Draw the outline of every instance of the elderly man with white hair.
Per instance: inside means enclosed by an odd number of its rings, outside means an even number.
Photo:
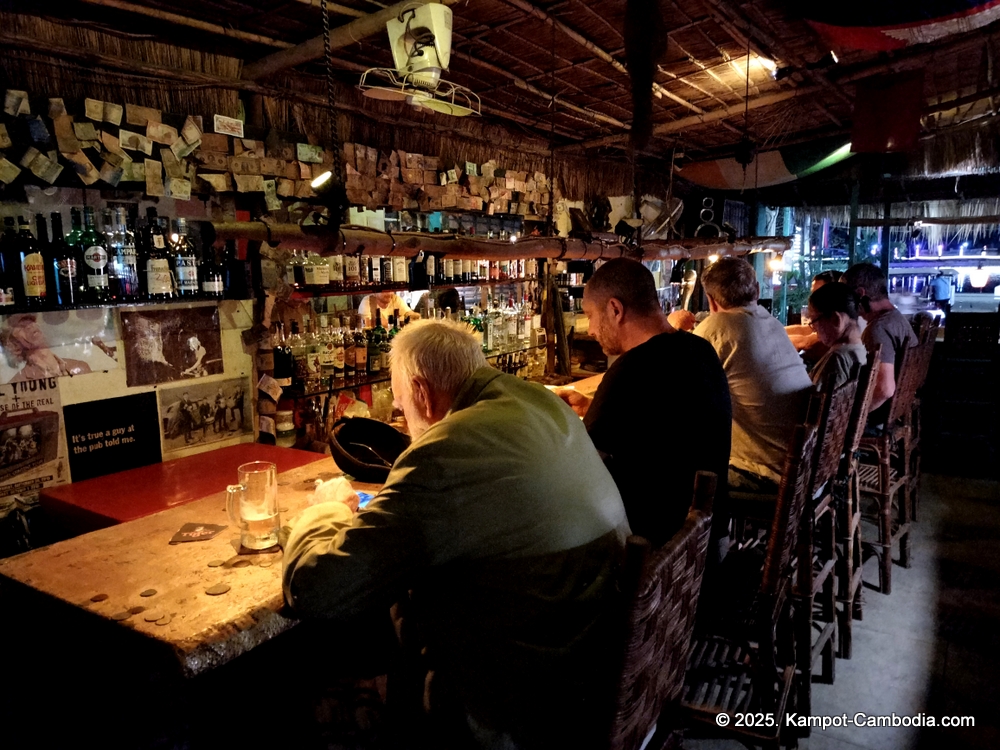
[[[489,368],[479,344],[467,327],[447,321],[420,321],[404,328],[393,341],[392,382],[396,405],[403,410],[414,442],[396,461],[380,494],[357,515],[344,503],[313,506],[293,525],[285,550],[284,589],[287,602],[301,615],[341,621],[388,606],[411,591],[436,675],[456,698],[459,719],[451,728],[464,734],[463,746],[487,748],[585,747],[597,737],[609,686],[607,636],[614,624],[617,570],[629,529],[620,495],[578,416],[550,391]]]

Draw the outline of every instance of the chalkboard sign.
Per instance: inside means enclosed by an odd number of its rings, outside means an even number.
[[[155,392],[126,396],[64,407],[65,430],[71,477],[75,482],[160,462],[162,458]]]

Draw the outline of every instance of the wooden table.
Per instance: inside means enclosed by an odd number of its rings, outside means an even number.
[[[54,598],[114,633],[133,633],[158,656],[176,662],[184,676],[193,677],[233,659],[292,627],[295,621],[282,617],[281,552],[239,556],[239,532],[226,516],[224,488],[199,499],[141,518],[112,526],[0,561],[0,584],[14,585],[28,594]],[[328,479],[342,474],[331,458],[308,453],[318,460],[279,474],[279,504],[284,519],[306,507],[316,479]],[[169,541],[184,523],[227,524],[223,532],[211,540],[170,545]],[[232,587],[226,594],[211,596],[204,592],[218,583]],[[113,616],[139,606],[147,609],[118,622]],[[171,617],[167,625],[146,621],[155,612]],[[380,486],[354,482],[355,489],[375,493]],[[228,476],[236,480],[236,464],[226,467]],[[210,561],[227,561],[220,567],[209,567]],[[159,488],[150,485],[145,491],[160,492]],[[141,596],[146,590],[156,590],[154,595]]]
[[[280,473],[316,462],[320,457],[318,453],[253,443],[245,443],[91,479],[42,489],[40,493],[40,504],[54,521],[70,534],[79,534],[134,520],[223,491],[227,485],[237,482],[236,469],[241,464],[253,461],[265,461],[275,463]]]

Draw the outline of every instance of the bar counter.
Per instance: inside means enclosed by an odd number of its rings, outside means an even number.
[[[294,621],[282,616],[281,551],[239,556],[239,532],[227,517],[225,489],[141,518],[105,528],[0,561],[0,585],[9,607],[12,594],[29,612],[46,600],[63,605],[56,616],[75,620],[65,610],[82,615],[89,628],[70,628],[60,637],[71,640],[76,632],[98,627],[111,644],[137,633],[140,649],[158,663],[173,663],[185,677],[193,677],[235,658],[293,627]],[[278,475],[278,500],[283,519],[307,507],[317,479],[328,479],[342,474],[331,458],[312,453],[316,460]],[[171,537],[186,523],[226,525],[226,529],[211,540],[170,544]],[[244,460],[231,455],[223,471],[235,484],[237,467]],[[354,482],[355,489],[376,493],[378,485]],[[224,594],[210,595],[205,591],[220,584],[231,587]],[[155,485],[141,489],[154,496],[160,491]]]

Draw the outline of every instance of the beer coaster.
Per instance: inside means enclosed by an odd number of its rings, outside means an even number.
[[[108,599],[109,595],[101,593],[103,594],[98,594],[92,597],[91,597],[90,601],[96,603],[104,601]]]
[[[141,592],[140,595],[142,597],[151,597],[157,594],[157,589],[148,589]]]
[[[196,523],[186,523],[174,534],[169,543],[174,544],[189,542],[205,541],[213,538],[227,528],[225,525],[220,525]]]
[[[128,619],[133,614],[129,611],[123,611],[111,615],[111,619],[115,621],[123,621]]]
[[[172,619],[172,615],[167,614],[157,620],[155,624],[159,626],[163,626],[169,624]]]
[[[205,593],[211,596],[216,596],[224,594],[228,592],[232,588],[226,584],[220,583],[206,589]]]
[[[214,568],[223,566],[226,561],[218,559],[208,562],[208,567]]]
[[[146,611],[146,607],[142,606],[134,606],[127,611],[132,615],[140,614]]]
[[[143,619],[147,622],[155,622],[163,617],[163,613],[155,610],[145,613],[145,614]]]

